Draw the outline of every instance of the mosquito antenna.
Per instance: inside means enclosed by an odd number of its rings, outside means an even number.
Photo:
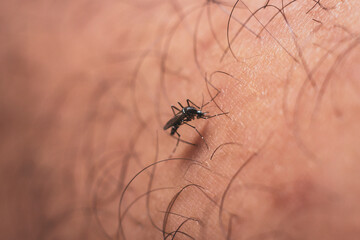
[[[230,119],[231,119],[227,114],[227,113],[223,111],[215,100],[215,98],[222,92],[212,84],[211,81],[213,74],[218,72],[221,73],[222,73],[221,71],[217,71],[210,74],[210,79],[207,79],[206,74],[204,80],[205,80],[206,86],[208,93],[211,98],[211,100],[207,103],[205,105],[209,104],[210,102],[214,102],[214,103],[216,106],[223,114],[224,115]],[[216,94],[213,96],[212,95],[209,88],[209,85],[216,90]]]
[[[202,102],[200,110],[201,112],[204,105],[204,94],[202,92]]]
[[[219,90],[211,84],[207,78],[207,74],[205,73],[204,79],[206,83],[207,90],[209,94],[210,98],[211,97],[210,101],[209,101],[201,106],[203,107],[207,105],[211,102],[214,101],[214,103],[218,106],[216,102],[213,100],[220,94],[220,90]],[[212,96],[209,89],[208,84],[209,84],[218,92],[214,95],[216,96]],[[218,108],[223,112],[221,108],[219,106]]]

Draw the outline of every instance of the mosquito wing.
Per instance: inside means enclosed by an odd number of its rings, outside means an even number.
[[[163,128],[165,130],[166,130],[171,127],[175,125],[178,125],[182,120],[184,118],[182,114],[177,114],[179,115],[176,115],[167,122]]]

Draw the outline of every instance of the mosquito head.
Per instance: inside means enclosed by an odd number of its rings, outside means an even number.
[[[206,116],[207,112],[203,112],[200,110],[198,110],[197,112],[197,116],[198,120],[200,118],[206,118]]]

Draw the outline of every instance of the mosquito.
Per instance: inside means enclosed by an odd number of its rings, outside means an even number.
[[[208,115],[207,116],[208,112],[204,112],[203,113],[202,108],[211,102],[211,101],[199,107],[194,103],[191,100],[187,99],[186,101],[188,106],[184,107],[179,101],[178,103],[181,108],[181,109],[177,108],[177,107],[172,105],[171,108],[173,112],[174,116],[174,117],[169,120],[162,129],[166,130],[170,128],[171,128],[170,136],[171,135],[172,136],[176,133],[178,137],[176,145],[174,151],[173,149],[173,153],[175,152],[179,143],[181,135],[177,131],[180,126],[182,125],[186,125],[196,130],[196,131],[202,139],[207,147],[209,149],[208,145],[204,138],[195,126],[190,125],[188,122],[189,122],[196,119],[207,119],[222,115],[226,115],[229,112],[217,114],[212,116]],[[212,100],[217,96],[218,95],[216,95]],[[177,112],[174,111],[176,110]]]

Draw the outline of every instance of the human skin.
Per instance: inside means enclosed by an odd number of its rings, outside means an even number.
[[[251,1],[224,3],[183,1],[69,2],[53,3],[42,1],[25,4],[19,1],[1,3],[2,35],[0,51],[1,61],[1,155],[0,180],[3,191],[0,204],[2,235],[7,239],[168,239],[345,239],[358,239],[360,226],[359,156],[360,119],[359,78],[360,48],[359,43],[360,3],[356,1],[309,1],[292,2],[270,1],[269,6],[262,8],[266,1]],[[192,122],[204,139],[193,129],[184,125],[179,128],[181,139],[197,146],[181,142],[176,148],[176,142],[163,127],[173,115],[170,105],[186,104],[186,98],[197,104],[210,101],[203,109],[209,115],[228,113],[209,119],[197,119]],[[246,21],[246,27],[237,34],[242,25]],[[229,24],[229,15],[233,8],[233,13]],[[232,50],[223,54],[230,45]],[[256,17],[250,17],[258,9]]]

